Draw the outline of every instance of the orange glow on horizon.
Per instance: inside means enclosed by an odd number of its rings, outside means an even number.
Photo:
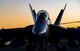
[[[45,1],[41,0],[33,0],[35,1],[31,0],[1,0],[0,3],[0,28],[11,28],[24,27],[29,25],[34,24],[33,19],[33,18],[30,11],[28,3],[29,4],[30,2],[33,8],[33,10],[34,8],[37,13],[38,11],[44,9],[42,10],[47,10],[48,14],[49,13],[52,24],[54,24],[55,21],[60,11],[64,6],[67,1],[67,6],[61,21],[61,23],[67,22],[78,21],[80,20],[80,8],[79,4],[80,6],[79,0],[72,0],[68,1],[64,0],[45,0],[47,1],[43,0]],[[68,24],[62,25],[60,26],[67,27],[75,27],[80,26],[80,23],[74,23],[72,24]]]

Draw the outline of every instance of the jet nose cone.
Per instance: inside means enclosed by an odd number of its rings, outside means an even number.
[[[42,29],[33,29],[32,33],[33,32],[35,34],[41,34],[45,33],[46,30]]]
[[[42,32],[38,30],[33,32],[36,34],[40,34]]]
[[[44,27],[34,27],[32,31],[34,34],[42,34],[46,32],[46,28]]]

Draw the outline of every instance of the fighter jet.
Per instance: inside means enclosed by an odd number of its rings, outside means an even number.
[[[80,30],[74,29],[65,28],[61,26],[60,25],[61,19],[63,15],[63,14],[66,9],[67,4],[66,3],[63,9],[62,8],[54,24],[51,24],[51,20],[50,20],[48,12],[45,10],[41,10],[36,13],[36,11],[32,8],[31,4],[29,4],[31,13],[34,21],[34,25],[24,26],[26,27],[20,28],[16,28],[12,29],[14,28],[8,29],[1,29],[0,32],[0,47],[10,46],[14,48],[16,48],[22,46],[26,44],[26,50],[29,51],[27,50],[32,51],[38,50],[36,51],[40,50],[38,51],[52,51],[50,50],[54,51],[51,49],[55,49],[52,47],[54,46],[57,51],[65,51],[67,46],[69,46],[71,48],[75,48],[79,47],[79,42],[80,44],[79,40],[80,42],[79,37],[80,37],[79,33],[80,35]]]

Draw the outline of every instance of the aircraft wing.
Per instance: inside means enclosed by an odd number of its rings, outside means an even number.
[[[0,30],[0,47],[3,47],[8,45],[7,42],[9,42],[10,40],[10,42],[9,46],[14,47],[19,47],[24,45],[25,44],[27,43],[25,42],[31,43],[36,41],[40,39],[40,37],[39,36],[32,33],[32,29],[34,25],[32,25],[22,28],[6,29],[4,29]],[[79,36],[80,30],[79,28],[79,30],[75,29],[70,29],[66,28],[68,29],[62,27],[56,26],[54,26],[50,24],[49,27],[49,32],[48,41],[51,43],[57,42],[55,43],[59,42],[60,39],[67,39],[69,41],[69,45],[72,47],[76,47],[75,43],[76,41],[77,40],[75,39],[80,40],[80,34]],[[25,41],[26,40],[28,41]],[[56,44],[56,46],[57,46],[57,45]]]
[[[25,44],[27,42],[25,41],[27,38],[27,41],[30,37],[31,39],[31,34],[33,33],[29,32],[33,30],[32,29],[33,25],[29,26],[28,26],[24,28],[19,28],[7,29],[1,29],[0,32],[0,47],[8,46],[9,45],[13,47],[19,47]]]
[[[69,47],[74,48],[76,48],[80,46],[80,29],[78,27],[77,29],[71,28],[65,28],[58,26],[49,25],[49,42],[55,43],[53,42],[58,43],[62,41],[65,41],[66,39],[66,43],[67,43]],[[63,42],[63,44],[64,44],[64,43]],[[57,45],[56,44],[56,46],[57,46]]]
[[[73,34],[75,38],[76,37],[77,39],[80,39],[80,28],[66,28],[69,30],[70,34]],[[80,41],[80,40],[79,40],[79,41]]]
[[[21,40],[21,42],[24,36],[23,35],[25,34],[23,33],[23,28],[14,28],[14,29],[2,29],[2,30],[0,30],[0,47],[4,46],[3,47],[8,45],[7,43],[12,42],[14,38],[16,42],[17,42]],[[16,41],[18,39],[18,41]],[[22,33],[23,33],[23,34]],[[19,39],[18,38],[19,38]]]

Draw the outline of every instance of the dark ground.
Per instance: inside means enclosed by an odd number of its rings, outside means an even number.
[[[24,45],[23,47],[15,48],[8,47],[0,48],[0,51],[26,51],[26,49]],[[79,48],[73,49],[67,48],[67,50],[65,51],[80,51],[80,46]],[[52,48],[54,49],[48,50],[51,48],[49,46],[47,51],[50,50],[48,51],[56,51],[54,47]],[[37,51],[36,49],[35,51]],[[38,47],[37,46],[37,48],[38,48]]]
[[[18,48],[14,48],[8,47],[0,48],[0,51],[26,51],[26,50],[25,46]]]

